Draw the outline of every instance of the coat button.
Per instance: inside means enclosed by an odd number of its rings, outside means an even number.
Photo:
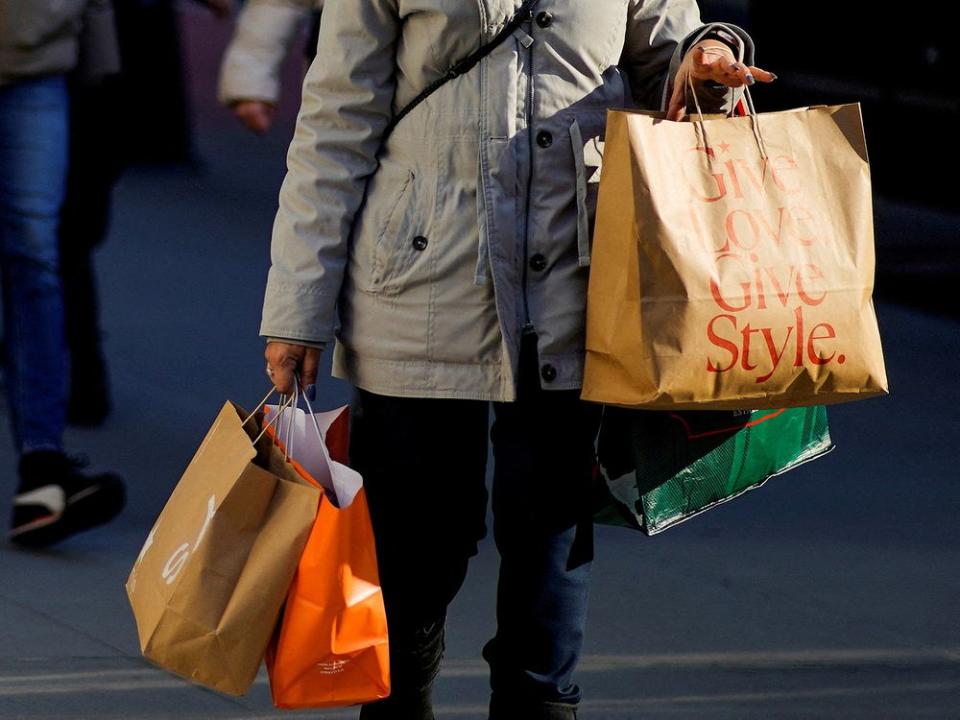
[[[540,131],[536,137],[536,141],[538,145],[542,148],[549,148],[553,142],[553,138],[551,133],[547,131]]]
[[[530,259],[529,264],[532,269],[537,272],[543,271],[547,266],[547,261],[543,254],[538,253],[533,255]]]
[[[428,239],[423,236],[417,236],[413,238],[412,244],[415,250],[420,251],[425,250],[428,244]]]
[[[536,21],[538,25],[542,28],[547,28],[552,24],[553,20],[553,15],[549,12],[544,11],[539,13],[536,17]]]
[[[541,368],[541,376],[543,380],[547,382],[551,382],[556,379],[557,372],[554,366],[550,364],[544,364]]]

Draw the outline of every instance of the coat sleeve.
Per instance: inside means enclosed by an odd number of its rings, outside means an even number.
[[[753,41],[744,30],[734,25],[723,23],[702,24],[696,0],[629,0],[626,40],[620,66],[626,72],[634,102],[641,107],[652,110],[665,110],[672,90],[672,81],[687,50],[709,32],[719,29],[732,36],[742,52],[744,63],[754,64]],[[703,110],[708,113],[729,113],[742,96],[742,90],[722,87],[715,89],[703,88],[697,93]]]
[[[288,171],[282,185],[272,238],[271,255],[260,333],[264,336],[321,343],[333,338],[336,304],[345,271],[350,233],[368,181],[377,166],[376,156],[384,130],[392,116],[396,82],[395,57],[399,23],[396,0],[326,0],[318,45],[318,55],[307,72],[295,133],[287,155]]]
[[[240,100],[259,100],[276,104],[280,96],[280,76],[283,63],[297,37],[300,26],[315,3],[311,0],[248,0],[239,15],[232,39],[225,53],[220,70],[218,97],[221,103],[227,105]]]

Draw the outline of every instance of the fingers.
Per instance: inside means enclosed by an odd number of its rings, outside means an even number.
[[[308,399],[312,401],[315,399],[315,390],[313,389],[316,383],[321,352],[315,348],[307,348],[302,362],[301,373],[301,387],[308,395]]]
[[[686,74],[682,71],[678,73],[673,85],[672,93],[667,108],[667,120],[678,121],[682,120],[686,112],[685,103],[685,94]]]
[[[303,346],[277,342],[269,342],[265,352],[265,357],[267,361],[267,373],[277,390],[284,394],[292,394],[295,386],[295,374],[300,366],[308,348]]]
[[[698,80],[711,80],[729,87],[737,87],[753,85],[757,82],[771,83],[778,78],[775,74],[761,68],[744,64],[736,61],[731,50],[725,46],[713,45],[698,45],[692,54],[691,71],[692,76]]]
[[[728,87],[739,87],[752,83],[752,79],[748,78],[749,73],[745,65],[736,62],[732,55],[717,55],[713,56],[703,55],[703,60],[695,64],[693,72],[695,77],[700,80],[711,80],[722,84]]]
[[[690,73],[694,79],[702,81],[707,79],[736,87],[746,82],[745,78],[737,73],[738,64],[730,48],[721,44],[697,44],[689,54],[690,62]]]
[[[245,100],[234,103],[233,112],[243,125],[253,132],[261,135],[267,132],[272,124],[274,107],[268,102]]]
[[[709,80],[733,88],[753,85],[757,82],[770,83],[777,79],[776,75],[764,69],[738,62],[728,45],[710,40],[696,44],[687,54],[674,80],[672,92],[667,107],[666,114],[667,120],[682,121],[686,114],[686,89],[689,80],[693,80],[695,85],[701,86],[703,82]]]
[[[728,67],[719,71],[721,75],[712,79],[731,87],[739,87],[743,85],[751,86],[758,82],[771,83],[778,77],[772,73],[754,66],[751,66],[740,63],[729,63]],[[728,78],[734,81],[729,83]]]
[[[753,66],[748,66],[749,71],[757,81],[765,83],[770,83],[775,81],[778,76],[772,72]]]

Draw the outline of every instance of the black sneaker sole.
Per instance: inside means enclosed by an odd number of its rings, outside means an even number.
[[[11,542],[22,547],[33,548],[48,547],[76,534],[105,524],[117,516],[125,506],[126,498],[125,488],[122,481],[118,476],[108,475],[96,486],[85,490],[67,499],[63,513],[51,522],[20,532],[13,529],[9,538]]]

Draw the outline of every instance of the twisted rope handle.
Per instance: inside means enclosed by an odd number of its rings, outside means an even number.
[[[768,156],[766,145],[760,130],[759,118],[755,108],[750,90],[748,86],[744,86],[744,96],[747,102],[748,115],[751,119],[752,130],[762,157],[767,160]],[[686,79],[688,88],[693,99],[697,112],[698,119],[693,121],[698,128],[702,137],[704,147],[709,147],[709,143],[707,139],[705,123],[701,106],[690,75],[688,74]]]

